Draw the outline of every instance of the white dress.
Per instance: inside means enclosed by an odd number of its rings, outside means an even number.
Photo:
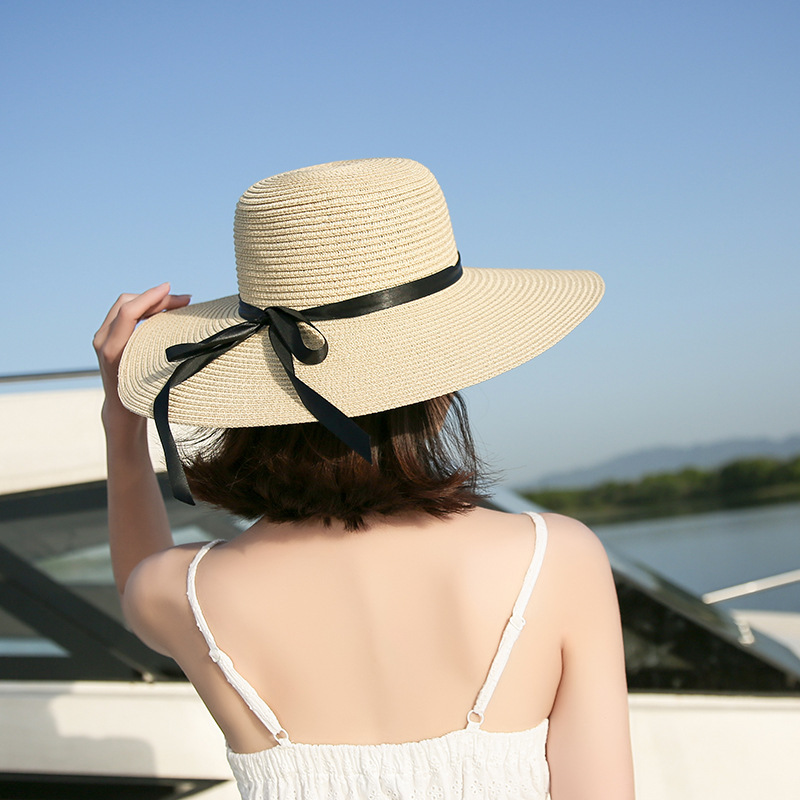
[[[243,800],[521,800],[547,800],[549,796],[549,771],[545,753],[548,719],[531,730],[506,733],[482,731],[483,716],[515,642],[525,624],[524,613],[542,565],[547,542],[547,529],[543,517],[530,512],[536,528],[536,542],[531,562],[486,679],[468,716],[466,727],[432,739],[394,744],[361,745],[296,743],[291,740],[267,704],[236,670],[230,657],[218,648],[199,605],[195,588],[196,569],[202,558],[217,542],[206,544],[194,557],[187,575],[187,594],[196,622],[208,645],[210,657],[217,663],[227,680],[276,739],[278,746],[257,753],[241,754],[228,750],[228,759]]]

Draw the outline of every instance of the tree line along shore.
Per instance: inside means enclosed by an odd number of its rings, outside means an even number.
[[[578,518],[591,525],[778,503],[800,501],[800,455],[788,459],[752,458],[735,460],[715,469],[686,468],[679,471],[647,475],[636,481],[609,481],[587,488],[552,488],[534,489],[522,492],[525,497],[544,508]]]

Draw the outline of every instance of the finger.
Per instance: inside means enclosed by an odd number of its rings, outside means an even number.
[[[158,309],[168,295],[170,286],[168,282],[156,287],[153,287],[138,295],[134,295],[128,300],[120,305],[116,319],[134,323]]]
[[[186,294],[178,295],[168,294],[161,302],[142,315],[141,319],[149,318],[162,311],[169,310],[173,310],[188,305],[191,299],[191,294]]]
[[[185,306],[191,301],[191,294],[174,295],[166,293],[170,285],[166,283],[146,291],[140,295],[130,294],[121,295],[112,307],[94,338],[94,344],[96,351],[115,343],[125,344],[140,320],[150,317],[164,310],[171,310]],[[116,334],[112,340],[111,336],[112,330]]]
[[[94,346],[97,351],[104,350],[105,359],[113,360],[118,357],[139,321],[164,307],[169,307],[168,294],[169,284],[165,283],[159,286],[151,288],[139,295],[121,295],[115,303],[94,339]]]
[[[98,329],[98,333],[109,326],[116,317],[121,306],[137,296],[137,295],[130,293],[122,293],[117,299],[111,307],[103,321]]]
[[[136,326],[141,320],[151,317],[162,311],[183,307],[190,302],[191,295],[167,295],[158,299],[157,294],[152,303],[146,304],[147,297],[137,296],[122,305],[116,318],[112,320],[102,346],[107,358],[116,360],[121,354]]]
[[[145,302],[156,302],[156,298],[166,296],[169,290],[169,283],[164,283],[139,294],[125,293],[121,294],[111,307],[103,322],[98,330],[98,333],[104,329],[110,326],[119,315],[122,308],[128,304],[141,298],[145,298]]]

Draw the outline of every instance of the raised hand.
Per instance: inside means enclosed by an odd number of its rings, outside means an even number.
[[[117,379],[120,360],[124,349],[136,326],[140,321],[163,311],[182,307],[189,303],[190,295],[174,295],[169,293],[170,283],[164,283],[139,294],[122,294],[112,306],[94,337],[93,344],[97,356],[106,397],[103,410],[103,421],[107,425],[134,415],[122,406],[117,393]]]

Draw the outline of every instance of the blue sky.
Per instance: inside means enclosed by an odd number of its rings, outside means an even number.
[[[701,443],[734,436],[783,436],[800,431],[800,8],[794,0],[662,2],[373,2],[33,2],[0,5],[1,135],[0,247],[5,295],[0,374],[91,366],[90,338],[115,296],[168,280],[199,300],[235,293],[231,219],[237,198],[249,184],[284,170],[339,159],[399,155],[422,161],[435,173],[447,197],[463,262],[470,266],[592,268],[606,278],[608,294],[595,313],[562,343],[530,364],[467,392],[479,436],[514,483],[650,445]]]

